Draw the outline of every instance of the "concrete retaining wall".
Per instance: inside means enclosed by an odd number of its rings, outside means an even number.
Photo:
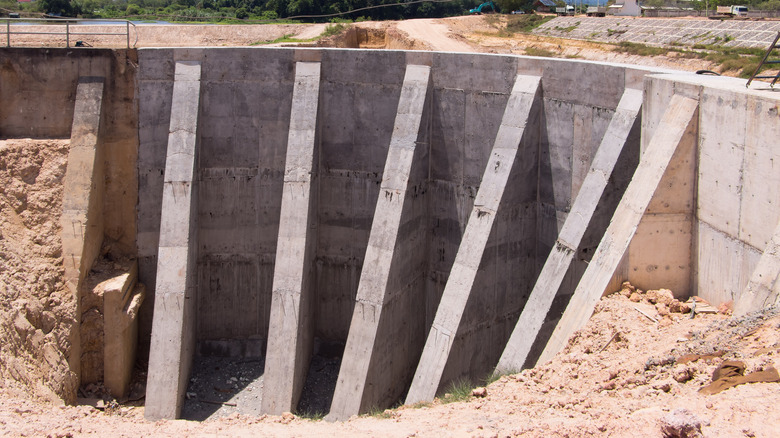
[[[67,111],[33,111],[58,105],[72,109],[77,78],[86,74],[106,76],[107,149],[104,212],[105,234],[131,252],[136,241],[140,281],[155,291],[164,179],[176,61],[199,62],[202,67],[198,129],[199,153],[193,169],[197,210],[179,226],[197,225],[193,232],[195,324],[187,333],[196,339],[198,353],[237,356],[264,356],[268,332],[296,61],[321,62],[313,173],[317,178],[313,224],[313,335],[323,341],[346,342],[389,149],[406,65],[430,65],[430,85],[413,167],[421,173],[411,178],[398,235],[411,238],[395,250],[407,253],[389,280],[392,289],[419,291],[388,302],[387,319],[381,320],[373,350],[398,377],[409,375],[399,364],[414,363],[435,316],[517,74],[541,76],[540,100],[529,116],[528,126],[485,248],[469,299],[443,374],[442,385],[457,377],[483,378],[496,363],[577,194],[625,88],[645,89],[640,138],[635,127],[558,293],[531,355],[538,355],[600,241],[625,186],[674,93],[700,101],[695,132],[676,152],[609,287],[626,278],[644,289],[669,287],[680,297],[696,293],[715,303],[736,298],[749,280],[780,219],[780,207],[767,188],[777,185],[775,138],[779,135],[778,99],[768,92],[744,89],[744,81],[601,63],[479,54],[279,48],[139,49],[136,84],[134,52],[1,49],[0,136],[68,136],[72,117]],[[371,364],[367,379],[369,399],[386,401],[401,392],[379,374],[382,364]],[[150,342],[153,293],[142,308],[141,344]],[[403,333],[406,350],[398,348],[393,333]],[[138,171],[136,202],[133,164]],[[177,412],[164,406],[159,412]]]
[[[135,254],[136,220],[135,207],[138,195],[138,186],[135,167],[138,147],[138,110],[135,99],[137,61],[135,51],[129,50],[0,48],[0,137],[7,138],[70,138],[77,84],[80,77],[107,77],[103,105],[106,116],[101,139],[104,149],[105,193],[102,210],[105,236],[113,242],[112,253],[127,255]]]

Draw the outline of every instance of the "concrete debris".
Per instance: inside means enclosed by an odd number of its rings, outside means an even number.
[[[692,438],[703,437],[701,429],[704,422],[694,414],[686,409],[676,409],[664,417],[660,421],[661,431],[664,438]]]

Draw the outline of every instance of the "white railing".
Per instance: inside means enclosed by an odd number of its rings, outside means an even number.
[[[122,25],[124,32],[75,32],[71,30],[71,26],[78,26],[91,25],[90,20],[80,19],[50,19],[46,18],[42,19],[26,18],[0,18],[5,21],[6,47],[12,47],[12,35],[61,35],[65,37],[65,43],[66,47],[71,47],[70,41],[72,36],[112,36],[125,37],[127,48],[131,48],[130,33],[130,25],[135,31],[135,24],[127,20],[93,20],[94,24],[103,23],[111,23],[109,25]],[[64,31],[52,31],[50,32],[29,30],[27,24],[35,25],[37,24],[51,26],[58,30],[64,26]],[[132,43],[134,48],[137,41],[137,31],[136,33],[136,41]]]

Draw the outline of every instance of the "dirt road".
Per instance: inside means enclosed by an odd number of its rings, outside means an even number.
[[[432,50],[437,51],[460,52],[475,52],[471,45],[463,41],[463,37],[456,34],[451,33],[450,29],[440,20],[430,19],[412,19],[398,22],[397,27],[400,30],[408,34],[410,38],[420,40],[428,44]]]

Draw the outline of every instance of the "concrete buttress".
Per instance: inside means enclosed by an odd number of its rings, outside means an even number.
[[[537,336],[588,226],[637,117],[642,104],[643,94],[641,90],[626,89],[593,160],[591,167],[584,180],[555,244],[550,252],[520,317],[499,361],[496,370],[501,373],[521,370]]]
[[[586,324],[625,253],[654,194],[678,146],[686,135],[694,135],[693,130],[699,101],[674,94],[654,134],[642,156],[639,165],[614,214],[612,220],[593,257],[545,348],[536,364],[545,363],[561,350],[572,334]]]
[[[76,299],[78,320],[81,321],[81,307],[82,285],[100,251],[103,239],[104,226],[103,217],[103,196],[104,192],[102,154],[100,144],[101,118],[105,79],[101,77],[81,77],[77,86],[68,163],[64,180],[61,223],[62,229],[61,234],[65,284]],[[80,377],[81,371],[81,354],[80,329],[72,330],[69,364],[73,372]]]
[[[421,246],[426,242],[408,224],[416,224],[418,230],[423,222],[416,219],[416,197],[414,170],[420,151],[417,145],[425,134],[421,128],[430,79],[430,67],[421,65],[407,65],[385,165],[348,336],[328,420],[343,420],[363,412],[370,407],[389,405],[395,398],[400,397],[398,380],[410,379],[411,373],[404,377],[404,369],[410,370],[419,353],[403,343],[403,328],[413,325],[397,321],[406,310],[396,304],[405,303],[415,296],[422,296],[414,287],[414,279],[422,278],[423,263],[409,263],[413,254],[423,253]],[[371,372],[381,368],[388,370],[380,378]],[[394,367],[385,360],[391,360],[402,367]],[[402,371],[394,374],[393,369]]]
[[[177,418],[180,414],[191,366],[194,347],[197,240],[197,178],[196,173],[200,92],[201,63],[192,61],[176,61],[169,131],[165,165],[154,308],[146,400],[145,417],[150,420]]]
[[[748,284],[739,296],[735,304],[734,315],[740,316],[753,311],[757,311],[776,304],[780,301],[780,256],[780,225],[779,223],[772,237],[768,243],[752,275]]]
[[[480,262],[514,163],[518,148],[523,136],[531,110],[540,88],[541,77],[518,75],[515,80],[492,151],[483,175],[465,231],[446,285],[405,402],[410,404],[433,399],[439,386],[459,325],[476,277]]]
[[[314,267],[313,260],[316,251],[316,191],[314,187],[316,177],[313,173],[317,146],[315,141],[320,83],[320,62],[297,62],[296,66],[285,167],[278,239],[274,269],[270,322],[263,385],[262,408],[263,413],[279,415],[284,412],[296,410],[312,354],[313,334]]]

